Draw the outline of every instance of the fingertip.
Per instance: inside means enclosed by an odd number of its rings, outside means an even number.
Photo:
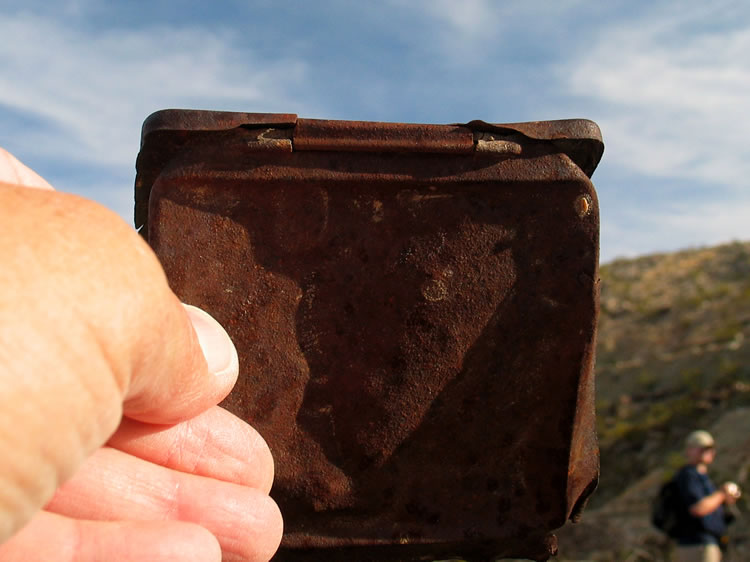
[[[160,543],[163,550],[159,559],[170,560],[177,562],[222,562],[222,553],[219,541],[209,530],[197,524],[184,522],[158,522],[163,526],[170,528],[172,535],[169,540],[165,540]],[[154,530],[158,531],[158,524]]]
[[[257,459],[256,462],[259,467],[258,472],[265,477],[259,481],[257,485],[259,490],[269,494],[272,488],[275,476],[275,462],[269,446],[261,434],[254,430],[256,435],[256,441],[253,447],[254,453],[253,458]]]
[[[239,363],[237,351],[227,332],[210,314],[195,306],[183,303],[185,309],[194,329],[210,372],[227,383],[229,392],[236,381],[239,371]]]
[[[269,509],[271,510],[274,522],[274,526],[272,532],[272,539],[269,543],[269,549],[271,549],[271,556],[276,553],[282,541],[284,529],[283,517],[280,509],[274,500],[269,497],[269,499],[272,505]]]
[[[26,166],[11,154],[4,149],[0,147],[0,181],[8,184],[12,184],[24,187],[29,187],[49,190],[53,190],[52,186],[45,180],[35,172]]]
[[[276,502],[270,496],[265,496],[262,501],[263,506],[258,508],[256,515],[261,523],[254,534],[253,539],[253,548],[256,558],[252,558],[259,562],[271,559],[277,551],[281,543],[284,527],[282,514]]]

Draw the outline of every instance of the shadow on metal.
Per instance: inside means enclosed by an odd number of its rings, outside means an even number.
[[[222,405],[255,426],[267,439],[276,460],[275,497],[285,517],[285,536],[275,560],[407,561],[459,557],[471,561],[502,556],[545,560],[557,550],[553,530],[578,517],[598,478],[598,451],[595,433],[593,359],[598,303],[598,204],[590,178],[604,150],[597,125],[584,120],[495,125],[477,121],[464,125],[427,125],[310,120],[284,115],[168,110],[153,114],[144,124],[136,187],[136,224],[160,257],[174,291],[186,302],[206,309],[224,325],[237,344],[241,365],[240,381]]]

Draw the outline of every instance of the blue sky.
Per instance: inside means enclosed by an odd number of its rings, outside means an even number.
[[[311,118],[448,123],[479,119],[497,123],[579,117],[594,119],[602,129],[606,147],[603,160],[594,176],[602,215],[601,260],[750,239],[750,3],[740,0],[518,1],[507,0],[255,1],[213,2],[0,0],[0,144],[61,189],[90,197],[117,211],[132,224],[134,164],[142,121],[155,110],[172,107],[292,113]]]

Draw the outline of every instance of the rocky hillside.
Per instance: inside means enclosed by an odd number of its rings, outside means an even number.
[[[601,483],[580,523],[560,530],[560,560],[635,561],[664,560],[668,546],[661,535],[649,526],[649,504],[661,483],[682,463],[682,440],[694,428],[707,428],[718,440],[718,455],[710,470],[715,481],[734,480],[750,495],[750,298],[750,243],[734,243],[718,247],[616,261],[601,268],[601,313],[597,355],[597,402],[601,455]],[[750,560],[750,505],[743,497],[738,506],[741,515],[733,526],[732,560]]]

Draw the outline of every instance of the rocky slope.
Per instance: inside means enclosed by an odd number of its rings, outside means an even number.
[[[707,428],[718,440],[718,455],[710,470],[715,481],[734,480],[750,495],[750,298],[750,243],[733,243],[724,246],[616,261],[601,267],[601,313],[597,353],[597,407],[601,454],[601,483],[579,525],[567,526],[559,532],[560,560],[635,561],[664,560],[668,544],[649,524],[649,506],[661,483],[682,463],[682,440],[694,428]],[[733,527],[731,560],[750,560],[750,504],[743,498],[738,505],[740,515]]]

